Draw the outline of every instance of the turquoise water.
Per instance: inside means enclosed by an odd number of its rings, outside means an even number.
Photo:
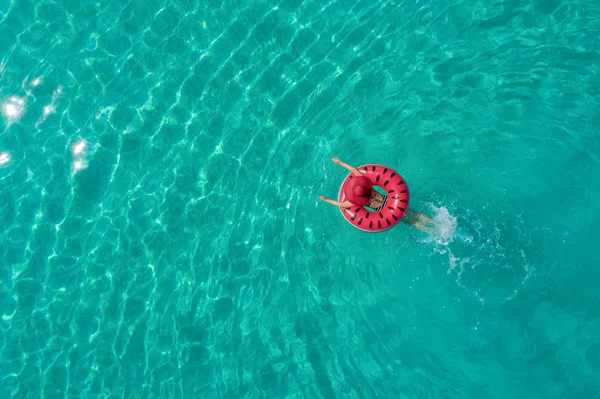
[[[0,315],[0,398],[600,398],[600,257],[597,227],[600,222],[600,6],[593,2],[529,1],[280,1],[46,1],[0,0]],[[333,207],[318,202],[318,195],[335,197],[346,172],[329,161],[332,155],[352,164],[382,163],[401,171],[412,191],[411,208],[435,218],[438,228],[430,235],[403,224],[378,235],[353,230]]]

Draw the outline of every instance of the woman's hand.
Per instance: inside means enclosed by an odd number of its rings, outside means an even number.
[[[362,173],[352,166],[346,164],[340,160],[336,157],[333,157],[332,160],[335,163],[350,171],[353,175],[358,176],[362,176]]]
[[[319,199],[323,201],[327,201],[327,198],[324,196],[319,196]]]

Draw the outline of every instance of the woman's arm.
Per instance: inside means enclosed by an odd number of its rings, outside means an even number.
[[[323,196],[321,196],[318,198],[325,202],[329,203],[336,206],[345,208],[354,206],[353,205],[353,203],[349,201],[347,201],[341,202],[329,199]]]
[[[343,167],[348,170],[356,176],[362,176],[362,173],[357,169],[343,162],[336,157],[333,157],[332,160],[335,163]]]

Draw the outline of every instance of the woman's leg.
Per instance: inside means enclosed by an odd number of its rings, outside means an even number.
[[[410,210],[407,210],[407,214],[425,223],[429,223],[431,224],[435,222],[430,218],[422,214],[414,212]]]
[[[425,232],[430,233],[432,232],[432,229],[424,225],[419,221],[417,220],[411,219],[411,217],[407,215],[406,215],[400,220],[408,224],[412,225]]]
[[[363,174],[355,168],[343,162],[336,157],[333,157],[332,160],[335,163],[343,167],[348,170],[356,176],[360,176]]]

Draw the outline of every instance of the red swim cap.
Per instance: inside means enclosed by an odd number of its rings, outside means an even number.
[[[351,202],[356,205],[361,206],[366,205],[370,202],[370,198],[372,193],[372,186],[371,182],[367,177],[361,176],[356,176],[351,178],[347,184],[344,191],[347,200]]]

